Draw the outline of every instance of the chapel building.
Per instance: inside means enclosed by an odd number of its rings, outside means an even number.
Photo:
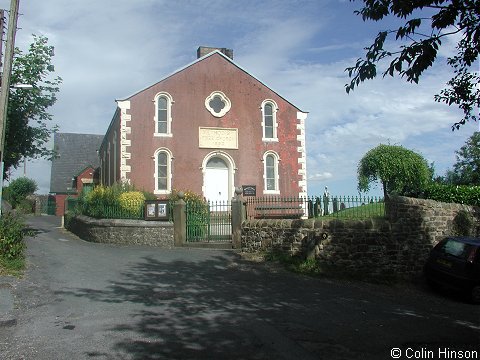
[[[307,114],[243,69],[233,61],[233,51],[229,49],[200,47],[197,52],[197,60],[154,84],[128,97],[117,100],[117,108],[99,150],[100,162],[100,182],[105,185],[123,181],[131,183],[138,189],[152,192],[160,198],[165,198],[174,189],[180,191],[190,190],[212,201],[227,201],[234,196],[236,187],[253,189],[256,196],[278,195],[283,196],[307,196],[307,184],[305,133],[305,122]]]

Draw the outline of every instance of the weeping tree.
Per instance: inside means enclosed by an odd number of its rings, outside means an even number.
[[[6,177],[10,168],[17,168],[22,158],[48,158],[54,155],[54,150],[47,148],[47,143],[53,133],[57,131],[57,126],[50,123],[53,117],[47,110],[56,102],[59,89],[62,79],[53,75],[54,71],[52,60],[54,53],[54,48],[48,45],[47,37],[33,35],[33,44],[32,42],[27,53],[23,53],[20,49],[16,48],[12,67],[11,84],[24,84],[31,85],[33,89],[11,88],[9,95],[5,139],[4,166],[4,173]]]
[[[424,157],[417,153],[401,146],[381,144],[367,152],[360,161],[358,167],[358,189],[361,191],[369,191],[373,183],[379,181],[383,188],[385,199],[387,199],[389,194],[406,195],[414,196],[420,194],[431,179],[433,174],[432,171]]]

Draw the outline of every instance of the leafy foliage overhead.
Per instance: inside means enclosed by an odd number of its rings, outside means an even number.
[[[361,16],[364,21],[378,21],[390,16],[403,20],[404,24],[395,30],[387,30],[379,32],[372,45],[366,48],[365,58],[359,58],[354,66],[346,69],[351,79],[350,83],[346,85],[347,94],[365,80],[372,79],[377,76],[377,65],[384,60],[393,58],[382,74],[392,76],[396,73],[410,82],[418,83],[421,76],[425,70],[432,66],[435,61],[443,40],[448,36],[456,42],[456,54],[446,59],[453,72],[451,79],[447,83],[447,87],[434,97],[435,101],[458,106],[463,112],[463,118],[451,126],[453,131],[470,120],[477,121],[478,117],[477,111],[480,106],[480,77],[478,71],[478,60],[480,48],[480,0],[418,0],[414,1],[396,0],[363,0],[364,7],[354,13]],[[389,36],[393,36],[395,41],[390,42],[399,45],[392,49],[387,49]]]
[[[12,69],[11,84],[25,84],[32,85],[34,89],[10,89],[8,103],[4,159],[5,165],[4,171],[7,175],[10,167],[16,168],[23,157],[32,158],[44,157],[48,158],[54,155],[53,151],[46,146],[51,134],[57,131],[57,126],[48,124],[52,119],[52,115],[47,111],[57,100],[56,95],[62,80],[60,77],[51,78],[54,71],[52,60],[54,53],[53,47],[47,44],[48,38],[41,36],[35,36],[27,54],[16,48]]]
[[[372,182],[381,181],[386,199],[389,194],[410,195],[415,195],[420,193],[428,183],[432,176],[432,172],[428,165],[427,161],[420,155],[401,146],[381,144],[367,152],[360,161],[358,167],[358,189],[361,191],[369,191]]]

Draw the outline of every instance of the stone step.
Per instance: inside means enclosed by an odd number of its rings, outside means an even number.
[[[225,241],[221,242],[185,242],[184,247],[200,248],[213,249],[233,249],[233,245],[231,241]]]

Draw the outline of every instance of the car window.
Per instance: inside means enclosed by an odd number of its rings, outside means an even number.
[[[446,254],[465,259],[468,257],[469,251],[471,246],[468,244],[463,243],[452,239],[450,239],[446,241],[442,247],[442,251]]]

